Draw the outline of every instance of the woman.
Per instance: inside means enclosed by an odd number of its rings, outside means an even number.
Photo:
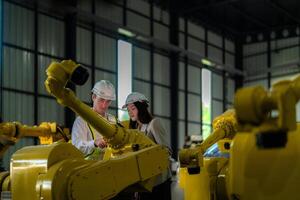
[[[167,139],[167,134],[160,121],[158,118],[153,118],[148,110],[149,102],[147,98],[143,94],[136,92],[132,92],[134,93],[129,94],[126,99],[126,104],[122,107],[127,109],[130,117],[129,128],[132,129],[137,129],[145,133],[146,137],[147,136],[156,143],[163,146],[168,147],[170,155],[171,153],[171,149]],[[154,188],[151,193],[139,193],[139,199],[143,200],[154,199],[160,199],[167,200],[171,199],[170,184],[171,186],[171,172],[169,168],[167,171],[158,177]]]

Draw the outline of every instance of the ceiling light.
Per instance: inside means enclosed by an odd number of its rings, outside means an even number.
[[[118,28],[118,33],[119,33],[128,37],[134,37],[135,35],[135,34],[128,30],[122,28]]]
[[[214,63],[209,60],[203,58],[202,60],[201,58],[201,63],[208,66],[215,66],[215,63]]]

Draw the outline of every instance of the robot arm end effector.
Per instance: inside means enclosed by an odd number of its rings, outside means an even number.
[[[287,80],[281,81],[273,85],[270,92],[265,91],[264,87],[258,86],[239,89],[235,96],[234,104],[239,124],[239,129],[247,131],[250,129],[255,128],[257,146],[261,148],[272,148],[285,147],[287,140],[287,132],[296,129],[296,110],[295,108],[296,104],[300,98],[300,76],[291,81]]]
[[[45,82],[45,84],[47,91],[55,96],[60,96],[58,95],[62,94],[61,89],[65,89],[65,87],[68,81],[70,81],[75,84],[79,85],[83,85],[87,80],[89,75],[87,70],[74,62],[75,61],[69,60],[64,60],[60,63],[56,62],[52,62],[48,68],[46,72],[47,74],[47,79]]]

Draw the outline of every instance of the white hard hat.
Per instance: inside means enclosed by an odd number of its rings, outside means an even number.
[[[147,98],[146,99],[145,95],[142,94],[137,92],[133,92],[129,94],[126,99],[125,105],[122,106],[123,109],[129,104],[136,102],[147,102],[145,103],[149,104],[149,102]]]
[[[98,82],[93,86],[92,93],[96,95],[101,98],[108,100],[115,100],[116,98],[115,89],[112,83],[107,80],[102,80]]]

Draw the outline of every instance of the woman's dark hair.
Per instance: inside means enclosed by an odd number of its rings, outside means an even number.
[[[148,108],[148,104],[145,102],[136,102],[132,103],[134,104],[138,111],[138,118],[141,123],[146,124],[150,122],[153,118],[151,114],[150,113],[147,108]],[[137,127],[137,121],[132,121],[130,118],[129,128],[136,129]]]

